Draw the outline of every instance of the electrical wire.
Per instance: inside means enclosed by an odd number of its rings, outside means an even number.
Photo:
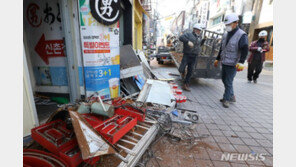
[[[164,112],[147,110],[146,117],[147,117],[153,120],[157,121],[157,122],[159,126],[159,130],[155,138],[151,143],[143,155],[140,160],[136,165],[136,167],[146,167],[146,166],[152,159],[156,162],[159,167],[162,167],[157,159],[158,158],[153,150],[153,148],[163,137],[167,137],[170,143],[183,141],[188,142],[189,146],[189,148],[192,148],[195,144],[196,139],[199,139],[209,137],[207,136],[195,136],[194,133],[190,127],[182,124],[173,124],[172,120],[171,119],[170,114]],[[181,134],[177,136],[173,135],[174,130],[178,130]],[[177,126],[172,126],[175,125]],[[182,137],[177,137],[180,136]]]

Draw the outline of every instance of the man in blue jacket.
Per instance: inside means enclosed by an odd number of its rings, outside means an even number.
[[[179,37],[179,39],[182,43],[183,41],[183,56],[180,67],[179,66],[179,71],[181,74],[183,79],[185,78],[183,89],[189,91],[190,91],[189,86],[190,78],[191,78],[198,54],[199,54],[201,45],[203,45],[203,44],[205,40],[201,38],[201,34],[202,28],[197,24],[196,23],[193,27],[193,32],[184,33],[184,34]],[[187,71],[186,78],[185,75],[185,69],[187,65]]]
[[[222,81],[224,85],[225,89],[223,97],[220,101],[226,109],[229,107],[229,102],[235,102],[236,100],[233,89],[233,81],[237,71],[242,71],[244,67],[241,65],[245,62],[248,52],[248,38],[246,33],[238,27],[238,23],[239,19],[238,14],[232,13],[225,17],[224,24],[225,22],[226,30],[227,32],[223,35],[222,40],[220,51],[213,66],[217,67],[220,60],[222,64]]]

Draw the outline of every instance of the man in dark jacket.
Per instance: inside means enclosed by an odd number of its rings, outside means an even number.
[[[263,64],[265,60],[265,52],[268,52],[269,50],[269,45],[267,41],[266,42],[267,36],[267,31],[264,30],[259,33],[259,39],[255,41],[252,42],[249,48],[249,51],[251,51],[251,54],[249,58],[248,59],[248,73],[247,77],[249,82],[254,81],[254,83],[257,83],[257,79],[262,70]]]
[[[220,51],[213,66],[217,67],[220,60],[222,64],[222,81],[224,85],[225,89],[223,97],[220,101],[226,109],[229,107],[229,102],[234,102],[236,101],[233,90],[233,81],[237,71],[242,71],[244,67],[241,65],[245,62],[248,52],[248,38],[246,33],[238,27],[238,23],[239,19],[237,14],[231,13],[225,17],[224,24],[225,22],[227,33],[224,34],[222,40]]]
[[[183,56],[180,67],[179,66],[179,71],[181,74],[183,79],[185,78],[183,89],[185,90],[190,91],[189,87],[189,83],[193,72],[194,66],[196,64],[196,60],[198,55],[199,54],[201,45],[204,43],[205,39],[201,39],[201,36],[200,36],[202,28],[197,24],[196,23],[193,27],[193,32],[184,33],[184,34],[179,37],[179,39],[182,43],[183,41]],[[187,65],[187,71],[186,78],[185,75],[185,69]]]

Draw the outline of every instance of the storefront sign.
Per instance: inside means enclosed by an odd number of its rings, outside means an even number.
[[[111,25],[115,23],[119,20],[121,12],[120,7],[120,0],[89,0],[91,13],[94,18],[99,22],[105,25]]]
[[[97,18],[94,18],[91,12],[91,3],[99,3],[112,4],[116,2],[110,1],[104,1],[83,0],[79,0],[80,4],[81,38],[85,79],[86,96],[88,97],[98,92],[102,99],[106,99],[118,97],[120,93],[120,65],[119,67],[120,60],[119,51],[120,53],[119,42],[119,23],[107,26],[102,24],[97,21]],[[108,10],[105,12],[109,12],[109,9]],[[112,13],[111,9],[110,13]]]
[[[28,7],[27,8],[26,13],[26,17],[29,23],[32,27],[38,27],[40,26],[42,22],[42,18],[40,16],[39,12],[41,12],[40,8],[37,4],[33,3],[30,3]]]
[[[85,82],[86,90],[89,92],[98,92],[101,96],[103,99],[108,98],[113,98],[118,97],[119,93],[119,75],[118,75],[120,72],[117,66],[98,66],[94,67],[86,67],[84,68],[85,76]]]
[[[64,50],[63,51],[64,44],[63,40],[45,40],[45,37],[43,33],[40,39],[35,47],[35,50],[46,64],[48,65],[49,63],[49,57],[65,57]]]
[[[23,6],[24,33],[26,38],[24,39],[26,44],[26,49],[28,49],[28,54],[27,56],[31,63],[33,67],[34,78],[36,81],[36,90],[41,90],[45,92],[54,92],[67,93],[68,79],[67,75],[66,62],[66,53],[64,53],[64,48],[66,47],[63,41],[64,35],[62,27],[60,0],[25,0]],[[81,56],[77,57],[78,61],[79,78],[80,86],[83,86],[82,63]],[[64,91],[60,92],[62,85]]]

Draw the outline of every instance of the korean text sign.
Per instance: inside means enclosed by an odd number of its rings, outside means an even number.
[[[116,12],[112,7],[115,2],[114,0],[109,0],[100,2],[100,0],[79,0],[80,20],[80,26],[83,54],[84,74],[85,78],[86,96],[88,97],[97,92],[104,99],[114,98],[119,96],[120,92],[120,59],[119,52],[120,54],[119,41],[119,25],[118,21],[111,25],[104,25],[96,20],[93,13],[92,8],[97,9],[97,12],[103,14],[113,16],[112,12]],[[90,5],[95,5],[101,4],[101,6],[95,7]],[[107,5],[104,9],[104,4]]]

